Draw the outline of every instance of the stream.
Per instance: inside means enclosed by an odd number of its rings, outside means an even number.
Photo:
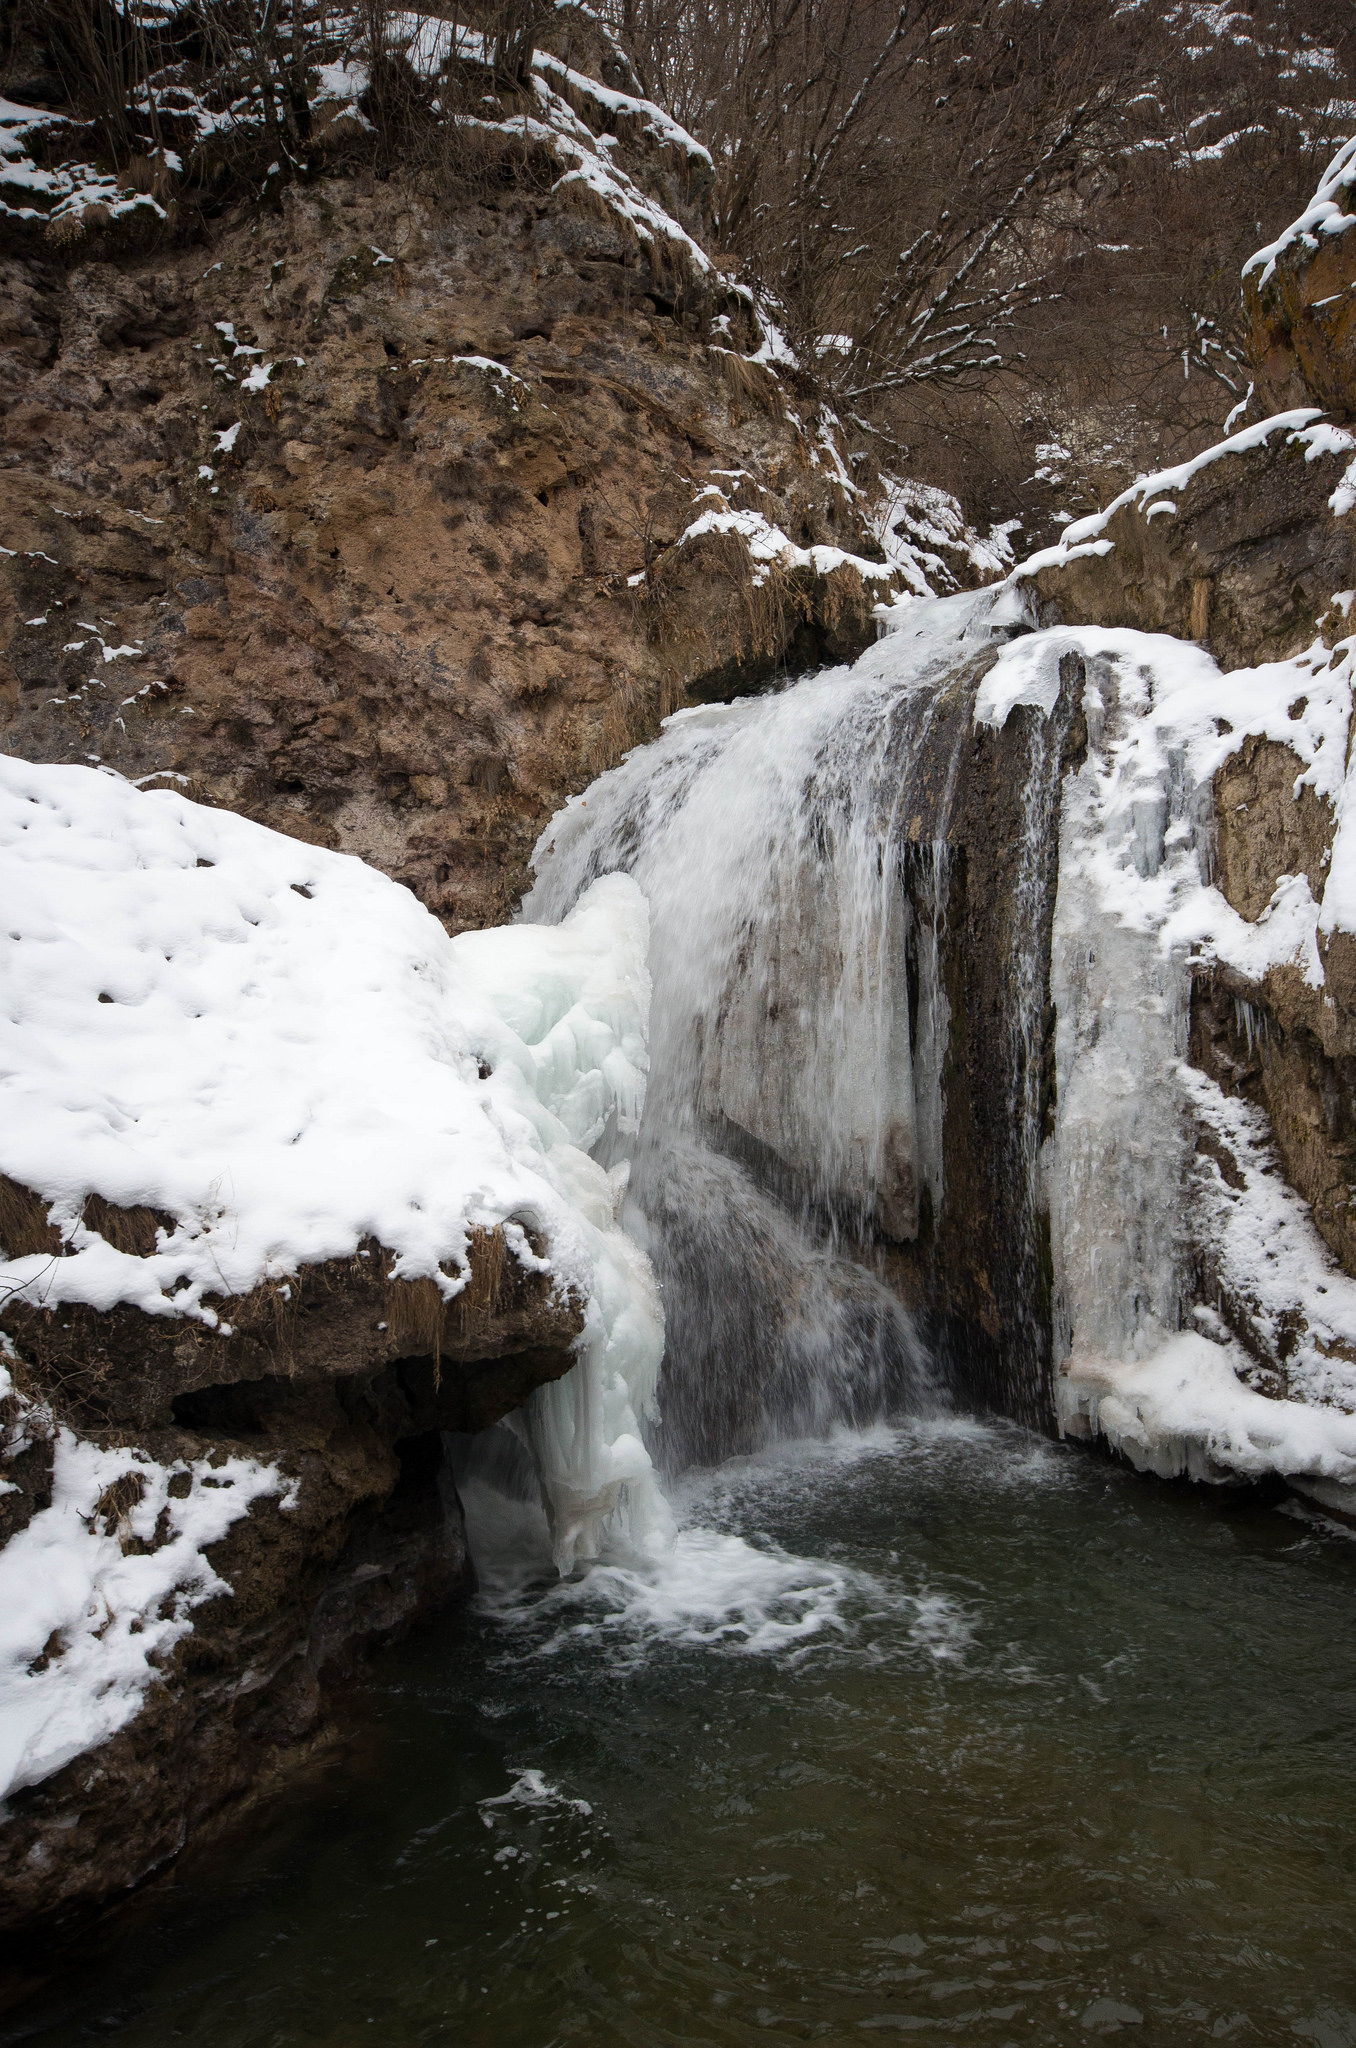
[[[681,1536],[668,1564],[553,1581],[538,1512],[472,1483],[465,1490],[483,1587],[476,1605],[382,1658],[364,1694],[359,1734],[329,1774],[262,1814],[250,1838],[191,1853],[15,2015],[0,2040],[63,2048],[95,2038],[224,2048],[405,2048],[442,2041],[478,2048],[941,2039],[983,2047],[1096,2040],[1356,2043],[1349,1909],[1356,1793],[1356,1643],[1349,1626],[1356,1546],[1337,1526],[1236,1493],[1162,1483],[1014,1427],[951,1417],[880,1424],[730,1462],[673,1488]]]

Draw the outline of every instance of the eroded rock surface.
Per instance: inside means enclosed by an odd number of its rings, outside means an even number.
[[[858,529],[838,466],[776,378],[727,344],[757,345],[746,302],[666,275],[661,259],[577,185],[557,192],[529,170],[504,169],[478,196],[439,200],[395,180],[331,178],[284,194],[280,213],[246,213],[208,244],[87,263],[28,253],[6,265],[4,457],[0,475],[2,746],[34,760],[101,760],[135,779],[159,777],[301,838],[362,855],[412,887],[453,929],[503,919],[521,891],[530,846],[553,809],[691,696],[749,687],[781,666],[854,653],[870,635],[870,594],[855,570],[755,568],[738,532],[715,530],[676,545],[704,510],[757,512],[797,546],[834,542],[879,557]]]

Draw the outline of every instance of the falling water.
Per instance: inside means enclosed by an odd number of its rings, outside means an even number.
[[[554,922],[601,873],[629,869],[649,897],[652,920],[651,1077],[639,1139],[612,1147],[605,1164],[631,1157],[627,1226],[647,1247],[664,1289],[667,1329],[661,1454],[670,1469],[895,1409],[925,1410],[944,1397],[897,1293],[884,1279],[890,1251],[927,1231],[944,1202],[945,1075],[951,1019],[944,975],[952,860],[948,834],[962,751],[972,738],[969,695],[956,692],[1023,621],[1010,597],[990,592],[918,606],[853,668],[832,670],[774,696],[677,714],[660,735],[568,805],[542,838],[524,917]],[[1035,721],[1013,872],[1016,976],[1009,1050],[1023,1284],[1035,1298],[1038,1262],[1028,1210],[1037,1154],[1044,976],[1039,944],[1056,814],[1059,734]]]

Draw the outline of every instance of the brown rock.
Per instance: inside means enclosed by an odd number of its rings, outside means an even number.
[[[394,180],[367,190],[336,178],[286,193],[281,215],[243,218],[213,246],[82,266],[13,265],[52,342],[41,354],[24,334],[10,340],[0,504],[0,646],[15,680],[0,745],[29,759],[100,759],[137,779],[162,779],[305,840],[358,853],[408,884],[453,930],[504,918],[521,892],[532,842],[553,810],[687,698],[750,688],[778,669],[854,653],[871,636],[870,597],[853,570],[755,581],[742,540],[676,546],[713,471],[798,541],[864,546],[840,487],[815,461],[772,378],[702,340],[701,318],[659,287],[655,257],[570,197],[507,189],[498,200],[439,206]],[[260,363],[274,365],[262,389],[241,382]],[[372,248],[400,250],[399,265],[375,265]]]
[[[1197,640],[1226,670],[1281,658],[1307,646],[1326,628],[1337,638],[1348,629],[1331,605],[1334,594],[1356,587],[1356,535],[1348,518],[1334,517],[1328,502],[1350,459],[1340,452],[1307,459],[1308,450],[1278,433],[1263,447],[1217,460],[1203,468],[1169,502],[1176,508],[1146,517],[1136,504],[1120,508],[1103,530],[1113,550],[1040,571],[1035,584],[1048,621],[1133,628]]]
[[[1277,257],[1266,276],[1262,268],[1247,270],[1243,283],[1247,349],[1262,402],[1270,412],[1312,403],[1345,419],[1356,418],[1356,238],[1349,227],[1341,234],[1320,233],[1296,238]]]
[[[202,1825],[220,1823],[325,1738],[327,1693],[364,1652],[471,1589],[473,1581],[442,1432],[485,1429],[571,1365],[583,1307],[508,1257],[501,1233],[479,1231],[470,1246],[471,1283],[449,1306],[430,1283],[388,1281],[380,1245],[218,1306],[232,1334],[125,1310],[5,1310],[21,1352],[15,1383],[43,1404],[25,1420],[14,1396],[0,1410],[5,1475],[18,1490],[3,1497],[5,1541],[50,1501],[52,1430],[60,1423],[109,1449],[133,1444],[162,1463],[247,1453],[296,1482],[289,1504],[262,1498],[209,1553],[231,1591],[201,1605],[135,1719],[111,1740],[11,1799],[0,1839],[0,1937],[47,1935],[78,1922],[159,1867]],[[153,1211],[117,1211],[91,1197],[84,1220],[133,1241],[154,1225]],[[37,1200],[11,1182],[0,1184],[7,1228],[47,1229]]]
[[[1305,875],[1315,901],[1322,899],[1335,824],[1331,805],[1307,784],[1295,791],[1305,766],[1287,746],[1252,734],[1218,771],[1214,779],[1217,881],[1228,902],[1244,917],[1255,922],[1269,904],[1280,877]]]

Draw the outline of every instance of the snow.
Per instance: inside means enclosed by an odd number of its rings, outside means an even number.
[[[1217,1482],[1236,1476],[1258,1479],[1274,1474],[1348,1488],[1356,1487],[1356,1415],[1266,1397],[1245,1386],[1237,1376],[1235,1351],[1187,1329],[1170,1334],[1148,1360],[1126,1363],[1083,1357],[1074,1359],[1061,1389],[1064,1426],[1080,1416],[1138,1467],[1168,1478],[1182,1476]]]
[[[1320,235],[1330,237],[1342,235],[1356,223],[1356,215],[1346,211],[1344,203],[1352,184],[1356,182],[1356,137],[1342,145],[1325,170],[1314,195],[1306,208],[1278,237],[1251,256],[1244,265],[1243,274],[1245,278],[1256,273],[1259,287],[1264,288],[1274,273],[1277,260],[1298,241],[1312,251],[1318,248]]]
[[[285,1508],[294,1504],[294,1489],[274,1468],[247,1457],[158,1463],[138,1449],[101,1447],[53,1425],[43,1410],[19,1398],[19,1428],[11,1429],[6,1456],[39,1437],[55,1438],[51,1499],[0,1552],[0,1799],[49,1775],[118,1731],[136,1714],[174,1646],[192,1629],[191,1610],[230,1589],[205,1554],[260,1499],[273,1497]],[[104,1492],[122,1479],[127,1494],[141,1493],[119,1522],[115,1511],[98,1511]],[[0,1365],[0,1399],[14,1396],[9,1370]],[[147,1549],[125,1553],[122,1538],[138,1539]]]
[[[576,72],[550,53],[538,49],[533,56],[533,68],[564,81],[567,86],[590,99],[613,115],[620,115],[639,121],[643,132],[662,144],[678,148],[686,155],[714,168],[710,151],[654,102],[610,89],[591,77]]]
[[[1100,512],[1068,523],[1056,545],[1029,556],[1012,571],[1013,578],[1027,580],[1047,568],[1057,568],[1087,555],[1108,553],[1115,544],[1105,538],[1105,528],[1119,511],[1129,506],[1144,512],[1176,511],[1175,499],[1201,471],[1230,456],[1249,453],[1266,445],[1274,433],[1285,432],[1288,446],[1303,446],[1306,461],[1356,447],[1356,438],[1327,422],[1315,426],[1321,416],[1319,408],[1305,407],[1290,409],[1244,429],[1175,466],[1139,478]]]
[[[956,587],[956,576],[939,548],[962,551],[979,578],[987,581],[1002,575],[1011,567],[1013,559],[1008,527],[994,528],[985,539],[967,524],[961,504],[953,495],[937,487],[882,474],[881,491],[872,528],[888,558],[913,596],[936,596]]]
[[[40,166],[28,150],[28,137],[45,126],[68,126],[65,116],[0,99],[0,193],[9,187],[46,202],[41,205],[13,205],[0,196],[0,215],[37,222],[68,220],[79,223],[86,212],[95,205],[105,210],[110,219],[121,218],[145,208],[163,221],[165,210],[148,194],[123,189],[116,176],[88,162],[68,162],[52,167]]]
[[[554,190],[579,182],[587,186],[644,241],[671,246],[702,275],[714,270],[708,255],[680,224],[607,155],[616,138],[598,134],[575,111],[565,93],[571,90],[595,103],[606,115],[637,118],[646,134],[709,165],[709,152],[655,104],[608,88],[543,52],[536,52],[531,81],[540,117],[515,116],[507,126],[468,115],[452,117],[457,126],[513,135],[546,148],[567,166]],[[455,56],[473,62],[487,62],[486,38],[477,31],[415,13],[398,13],[387,17],[387,37],[420,75],[435,80]]]
[[[1212,1263],[1233,1300],[1249,1305],[1252,1345],[1268,1362],[1283,1359],[1287,1386],[1307,1401],[1356,1410],[1356,1283],[1337,1265],[1314,1225],[1309,1207],[1283,1179],[1265,1116],[1245,1099],[1228,1096],[1201,1071],[1184,1066],[1181,1078],[1193,1116],[1215,1136],[1234,1164],[1234,1179],[1226,1180],[1214,1158],[1198,1159]]]
[[[315,111],[332,109],[331,120],[343,119],[355,122],[363,129],[373,133],[372,123],[360,112],[359,103],[371,83],[367,66],[348,58],[342,58],[315,67],[316,82],[314,104]]]
[[[42,1195],[66,1242],[63,1254],[0,1260],[0,1292],[36,1304],[129,1305],[227,1330],[230,1297],[376,1240],[388,1251],[392,1278],[433,1278],[447,1300],[466,1286],[469,1231],[501,1226],[516,1257],[538,1268],[527,1231],[545,1238],[547,1270],[586,1304],[578,1367],[540,1405],[541,1454],[560,1505],[559,1552],[563,1567],[633,1517],[641,1543],[663,1538],[664,1511],[638,1437],[662,1351],[662,1314],[645,1259],[614,1222],[618,1191],[586,1152],[607,1127],[631,1128],[643,1099],[648,996],[646,901],[629,877],[604,877],[559,928],[518,927],[452,939],[410,893],[355,859],[306,845],[165,790],[140,791],[107,771],[0,760],[0,1170]],[[122,1207],[148,1203],[170,1219],[146,1258],[119,1251],[79,1219],[91,1191]]]
[[[817,575],[827,575],[844,566],[854,568],[864,581],[894,580],[895,570],[891,562],[876,563],[836,547],[821,544],[800,547],[756,510],[731,509],[723,493],[714,485],[705,487],[698,497],[714,496],[719,504],[701,513],[678,538],[674,546],[681,547],[711,533],[738,535],[744,541],[754,565],[753,587],[761,587],[767,580],[769,567],[774,563],[784,568],[807,568]]]

